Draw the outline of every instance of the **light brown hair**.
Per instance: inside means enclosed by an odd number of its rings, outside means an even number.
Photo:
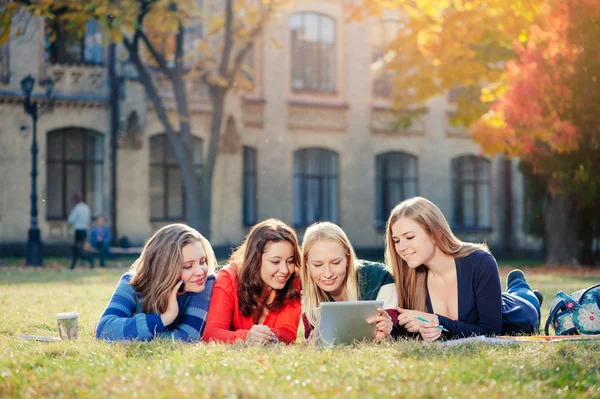
[[[393,209],[386,225],[385,250],[385,256],[386,264],[392,271],[397,291],[399,307],[427,312],[426,301],[426,267],[422,265],[414,269],[408,267],[407,263],[397,254],[392,237],[392,227],[400,218],[405,217],[409,218],[415,222],[426,232],[441,251],[456,258],[462,258],[478,250],[483,250],[489,252],[488,245],[464,242],[457,238],[452,232],[446,219],[438,207],[430,201],[422,197],[414,197],[401,202]]]
[[[171,224],[161,228],[150,237],[143,247],[140,257],[131,267],[134,276],[131,280],[131,284],[142,299],[142,311],[146,313],[153,312],[161,314],[167,310],[169,296],[180,277],[184,261],[182,252],[182,248],[189,243],[200,242],[206,254],[206,261],[210,275],[214,270],[217,264],[213,249],[207,239],[194,229],[184,224]]]

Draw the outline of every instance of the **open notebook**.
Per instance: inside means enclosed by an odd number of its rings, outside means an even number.
[[[556,342],[573,341],[596,340],[600,340],[600,335],[580,335],[558,336],[532,335],[534,336],[500,336],[494,337],[478,336],[440,342],[444,346],[452,346],[470,342],[483,342],[495,344],[513,344],[523,342]]]

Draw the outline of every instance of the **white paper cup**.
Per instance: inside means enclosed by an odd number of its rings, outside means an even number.
[[[67,312],[65,313],[59,313],[56,315],[58,327],[59,334],[62,340],[70,340],[77,339],[78,331],[78,312]]]

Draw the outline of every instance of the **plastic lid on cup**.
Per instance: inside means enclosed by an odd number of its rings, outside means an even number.
[[[56,318],[59,320],[64,319],[68,319],[78,317],[78,312],[74,311],[75,312],[71,312],[57,313]]]

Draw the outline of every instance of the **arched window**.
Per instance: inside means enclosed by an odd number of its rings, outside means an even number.
[[[306,226],[317,221],[330,221],[338,223],[339,219],[338,154],[330,150],[315,148],[298,150],[294,154],[293,188],[294,198],[294,224],[298,226]]]
[[[186,214],[185,207],[186,203],[183,189],[183,185],[179,165],[173,153],[166,134],[161,134],[152,137],[150,140],[150,212],[151,220],[156,221],[181,221],[186,219]],[[194,166],[199,177],[202,168],[203,152],[203,140],[197,137],[192,137],[192,141]]]
[[[453,227],[467,229],[483,229],[490,228],[491,222],[491,162],[484,158],[473,155],[467,155],[459,157],[453,159],[451,164],[452,172],[453,200]]]
[[[302,91],[333,92],[336,88],[336,26],[334,18],[311,12],[304,12],[292,15],[289,20],[291,34],[292,82],[292,89]]]
[[[65,220],[72,207],[71,198],[73,194],[77,193],[81,195],[83,200],[90,206],[93,215],[104,215],[104,138],[102,134],[83,129],[70,128],[48,133],[47,138],[47,158],[46,211],[47,219],[54,220]]]
[[[382,98],[390,98],[393,90],[392,78],[393,74],[388,68],[388,65],[396,55],[396,53],[387,48],[396,37],[401,25],[397,20],[385,19],[373,24],[371,28],[371,64],[372,92],[374,96]]]
[[[391,211],[397,204],[403,200],[417,195],[418,188],[417,171],[417,157],[404,152],[388,152],[376,156],[376,222],[377,226],[384,226]]]

